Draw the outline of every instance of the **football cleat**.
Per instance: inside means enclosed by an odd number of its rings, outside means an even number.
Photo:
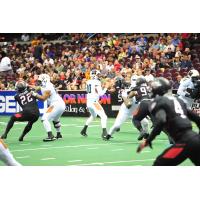
[[[1,139],[6,139],[7,137],[6,133],[5,135],[4,133],[1,137]]]
[[[107,141],[111,139],[109,138],[113,138],[111,135],[107,134],[104,138],[104,140],[108,140]]]
[[[106,139],[107,134],[108,135],[106,130],[104,131],[103,132],[101,136],[103,140]]]
[[[57,133],[56,138],[57,139],[62,139],[63,138],[61,134],[62,133]]]
[[[119,132],[120,130],[120,128],[118,128],[117,127],[116,132]]]
[[[82,136],[87,137],[88,135],[87,134],[83,129],[80,133]]]
[[[21,143],[23,141],[23,137],[20,137],[19,140]]]
[[[56,137],[52,136],[54,137],[48,137],[44,139],[43,138],[43,142],[50,142],[56,140]]]

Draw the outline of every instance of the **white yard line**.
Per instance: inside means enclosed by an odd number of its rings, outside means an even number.
[[[112,149],[114,150],[110,150],[113,151],[123,151],[125,149]]]
[[[16,159],[20,159],[29,158],[31,156],[28,155],[26,156],[22,156],[16,157]]]
[[[21,144],[18,145],[23,146],[24,146],[32,144],[30,143],[25,143]]]
[[[104,146],[108,145],[107,146],[111,144],[115,144],[113,145],[118,144],[139,144],[136,142],[130,142],[114,143],[110,143],[104,142],[106,143],[97,144],[81,145],[71,145],[67,146],[69,145],[63,146],[55,146],[48,148],[42,147],[44,148],[40,148],[24,149],[17,149],[10,151],[12,152],[16,152],[31,151],[44,150],[55,149],[70,148],[74,148],[85,147],[100,146]]]
[[[88,147],[99,146],[104,146],[115,145],[130,144],[138,144],[138,142],[119,142],[114,143],[104,142],[106,143],[97,144],[81,145],[74,145],[58,146],[54,146],[46,148],[44,147],[38,148],[22,149],[14,149],[10,151],[13,152],[18,152],[31,151],[44,150],[55,149],[70,148]],[[166,142],[166,140],[157,140],[158,143],[158,141],[160,142],[164,142],[162,141]]]
[[[70,163],[77,162],[81,162],[83,160],[69,160],[71,161],[66,161]]]
[[[62,127],[75,126],[80,125],[78,124],[61,124]]]
[[[99,127],[101,125],[91,125],[88,127]],[[80,126],[80,125],[74,127],[83,127],[83,125]]]
[[[143,151],[140,153],[150,153],[152,151],[149,151],[145,150],[147,151]]]
[[[50,160],[55,160],[57,158],[42,158],[41,160],[43,161]]]
[[[112,161],[107,162],[95,163],[80,164],[77,166],[84,166],[99,165],[114,164],[123,163],[142,162],[154,161],[156,159],[142,159],[140,160],[132,160],[118,161],[114,161],[110,162]]]
[[[100,149],[97,147],[92,147],[90,148],[86,148],[89,150]]]

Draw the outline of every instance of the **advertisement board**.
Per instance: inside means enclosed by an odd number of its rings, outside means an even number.
[[[21,108],[17,102],[15,101],[14,97],[16,94],[16,92],[14,91],[0,91],[0,115],[10,115],[20,111],[21,109]],[[45,109],[47,108],[47,104],[42,102],[43,101],[38,101],[38,105],[40,110],[40,113],[43,114]]]

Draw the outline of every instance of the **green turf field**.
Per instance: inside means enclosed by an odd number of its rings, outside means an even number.
[[[62,140],[58,140],[51,142],[44,142],[41,140],[47,136],[43,128],[43,126],[40,120],[34,125],[32,130],[25,138],[24,142],[18,142],[18,139],[25,125],[24,123],[19,123],[15,124],[5,141],[8,145],[15,158],[23,165],[28,166],[72,166],[76,165],[83,166],[151,166],[157,155],[158,155],[169,145],[166,136],[163,134],[157,137],[153,144],[153,150],[149,148],[145,148],[142,153],[138,154],[135,152],[138,145],[137,136],[138,138],[137,130],[132,125],[130,120],[123,124],[120,131],[114,135],[114,138],[109,141],[103,141],[101,138],[101,133],[100,120],[96,119],[88,129],[88,137],[84,137],[80,135],[80,131],[85,122],[86,118],[70,117],[63,117],[61,120],[62,126],[62,133],[64,137]],[[1,117],[0,124],[1,135],[9,118],[7,117]],[[113,124],[114,120],[113,118],[108,118],[108,128]],[[192,165],[191,161],[187,160],[181,165]],[[4,165],[1,162],[0,165]]]

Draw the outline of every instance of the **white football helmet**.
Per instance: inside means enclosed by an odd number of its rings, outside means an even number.
[[[138,79],[138,75],[134,75],[136,74],[132,75],[131,80],[131,87],[135,87],[136,85],[136,80]]]
[[[193,77],[198,77],[199,76],[199,72],[197,70],[193,69],[188,72],[188,76],[192,78]]]
[[[38,80],[39,84],[44,87],[44,85],[45,87],[47,83],[50,82],[50,76],[47,74],[41,74],[40,76],[39,74]]]
[[[90,78],[95,80],[96,79],[100,78],[98,76],[100,75],[100,71],[96,70],[92,70],[90,73]]]

